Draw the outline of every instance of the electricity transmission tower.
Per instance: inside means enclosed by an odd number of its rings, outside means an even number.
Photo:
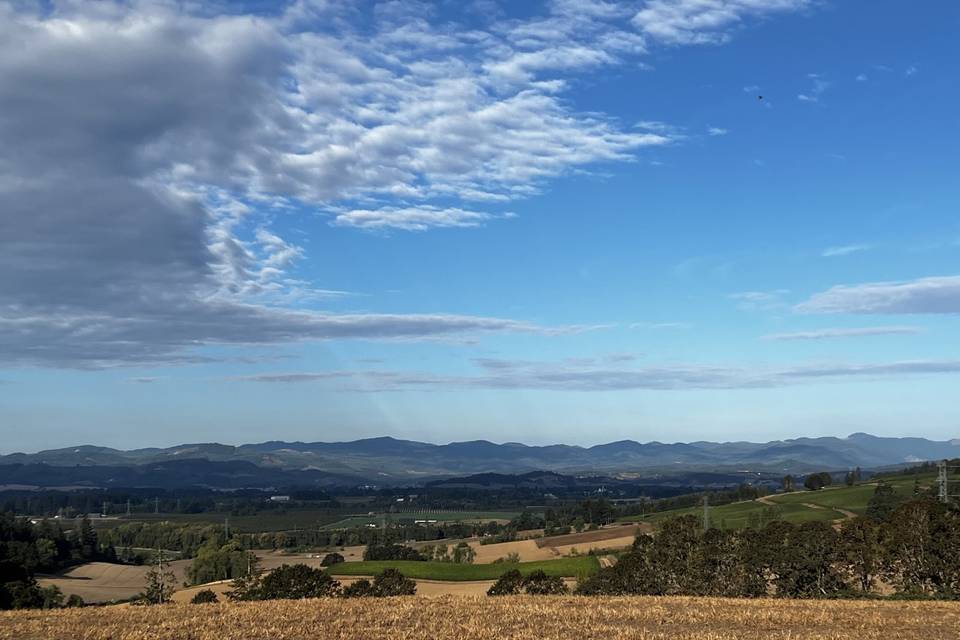
[[[703,529],[706,533],[710,528],[710,514],[709,499],[708,494],[704,494],[703,501]]]
[[[958,494],[950,494],[949,490],[950,488],[949,471],[952,469],[960,469],[960,464],[951,465],[948,460],[943,460],[938,463],[938,498],[941,503],[949,503],[952,498],[960,497]]]

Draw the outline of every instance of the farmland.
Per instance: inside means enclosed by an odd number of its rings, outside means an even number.
[[[274,638],[278,640],[351,639],[385,639],[408,640],[437,637],[477,640],[500,638],[547,640],[573,638],[612,640],[640,637],[649,640],[752,640],[785,639],[879,640],[894,637],[903,640],[956,639],[960,625],[960,602],[813,601],[772,599],[749,600],[675,597],[569,597],[517,596],[496,598],[443,596],[434,598],[352,599],[327,599],[203,605],[173,605],[149,607],[102,607],[55,611],[0,612],[0,638],[23,640],[140,640],[153,637],[174,640],[245,640],[249,638]]]
[[[418,511],[387,513],[378,513],[363,515],[354,515],[341,518],[328,523],[322,528],[327,529],[343,529],[368,526],[380,526],[385,520],[389,523],[420,520],[434,520],[438,522],[473,522],[496,521],[505,522],[517,516],[520,512],[510,511],[470,511],[448,510],[424,510]]]
[[[342,563],[331,567],[330,573],[336,576],[365,576],[374,575],[388,568],[396,568],[409,578],[451,581],[494,580],[510,569],[518,569],[525,574],[541,569],[550,576],[574,577],[595,572],[600,567],[597,558],[592,555],[531,562],[484,564],[459,564],[446,562],[396,561],[367,561]]]
[[[830,487],[817,491],[800,490],[788,493],[776,494],[757,500],[739,502],[711,507],[710,512],[712,525],[719,528],[736,529],[755,524],[766,514],[775,514],[776,518],[795,523],[814,521],[833,521],[846,518],[849,513],[863,515],[876,488],[876,482],[849,486]],[[919,480],[920,487],[929,487],[935,479],[932,474],[894,476],[883,480],[893,488],[899,497],[908,498],[912,493],[915,480]],[[618,519],[623,522],[637,521],[655,524],[666,519],[690,514],[700,516],[703,512],[702,506],[656,512],[642,516],[625,516]]]

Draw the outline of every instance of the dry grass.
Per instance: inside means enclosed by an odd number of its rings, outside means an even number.
[[[595,530],[537,539],[537,544],[542,547],[560,547],[574,545],[585,546],[583,545],[598,546],[593,544],[601,541],[626,537],[635,537],[638,530],[646,530],[650,528],[637,524],[627,524],[625,525],[615,525]]]
[[[42,577],[37,580],[43,586],[57,586],[65,595],[76,594],[84,598],[88,602],[105,602],[130,598],[141,592],[145,586],[145,577],[150,567],[145,565],[128,565],[100,562],[90,562],[72,568],[66,572],[54,577]],[[177,583],[181,584],[185,578],[185,572],[191,563],[190,559],[170,562],[170,567],[177,579]]]
[[[930,602],[739,600],[704,598],[612,598],[536,597],[476,598],[446,596],[435,598],[414,598],[339,600],[333,599],[152,607],[109,607],[54,611],[0,612],[0,638],[24,640],[144,640],[158,638],[173,640],[246,640],[256,638],[282,640],[349,639],[418,640],[440,638],[463,640],[509,638],[518,640],[577,639],[750,640],[818,638],[836,640],[939,639],[960,638],[960,603]]]

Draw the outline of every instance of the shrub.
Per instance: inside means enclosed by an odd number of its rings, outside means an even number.
[[[309,567],[304,564],[289,565],[285,564],[262,577],[259,576],[251,580],[242,579],[234,582],[234,590],[229,595],[232,599],[247,600],[297,599],[337,596],[340,592],[341,584],[322,570]]]
[[[321,566],[331,566],[336,564],[343,563],[345,560],[344,556],[338,553],[334,552],[326,555],[321,562]]]
[[[67,599],[65,605],[67,607],[81,607],[85,606],[85,602],[82,597],[76,594],[71,594]]]
[[[525,593],[532,595],[559,595],[568,593],[568,589],[562,578],[555,576],[548,576],[543,570],[538,570],[529,574],[524,580]]]
[[[191,604],[201,604],[214,603],[218,601],[216,593],[209,589],[205,589],[196,593],[194,597],[190,600]]]
[[[365,579],[360,579],[344,588],[341,595],[346,598],[359,597],[369,597],[373,595],[372,583],[369,580]]]
[[[406,577],[398,570],[393,568],[388,568],[374,578],[372,586],[372,592],[375,597],[382,597],[408,595],[414,595],[416,592],[416,584],[413,580]]]
[[[518,569],[513,569],[501,575],[499,579],[488,590],[486,594],[490,596],[511,595],[516,595],[522,592],[524,584],[524,578]]]

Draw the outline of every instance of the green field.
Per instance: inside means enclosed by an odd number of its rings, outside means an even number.
[[[775,511],[771,511],[771,506],[757,501],[744,501],[710,508],[711,523],[718,528],[743,528],[749,525],[752,519],[754,523],[764,514],[776,514],[779,519],[795,523],[811,521],[830,521],[845,518],[844,514],[835,509],[842,509],[862,516],[875,490],[875,483],[868,483],[851,487],[843,486],[830,487],[817,491],[800,490],[789,493],[774,494],[767,497],[770,502],[775,503]],[[909,475],[884,478],[884,482],[894,487],[896,493],[906,499],[912,494],[916,477],[923,487],[929,487],[935,480],[935,474],[924,474],[919,476]],[[691,514],[700,517],[703,513],[702,507],[698,506],[654,513],[641,516],[625,516],[618,520],[656,523],[683,515]],[[823,508],[810,507],[806,505],[815,505]]]
[[[388,568],[397,568],[406,576],[412,578],[451,581],[492,580],[512,569],[518,569],[525,574],[539,569],[552,576],[575,577],[596,572],[599,568],[598,559],[591,555],[550,560],[509,564],[505,563],[491,564],[459,564],[447,562],[395,561],[366,561],[341,563],[329,568],[331,575],[340,576],[375,575]]]
[[[475,511],[420,511],[367,515],[358,515],[343,517],[326,525],[323,529],[343,529],[373,525],[380,526],[385,517],[388,525],[417,520],[435,520],[439,522],[468,522],[492,520],[509,520],[519,515],[519,512]]]

